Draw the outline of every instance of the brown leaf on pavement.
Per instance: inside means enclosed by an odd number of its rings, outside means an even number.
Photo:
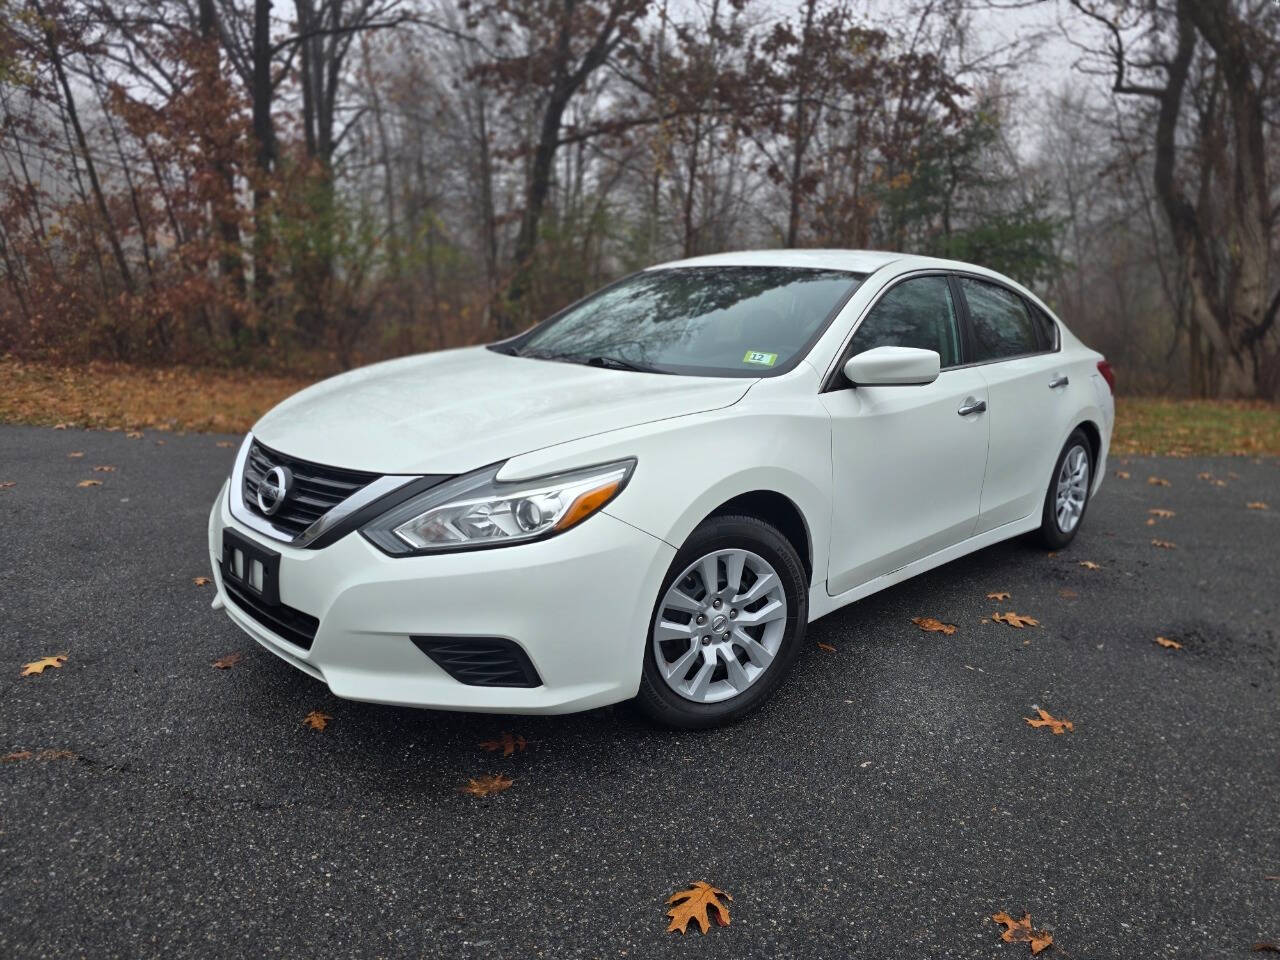
[[[24,665],[20,675],[24,677],[42,674],[44,670],[50,668],[59,669],[69,658],[64,654],[42,657]]]
[[[0,490],[11,488],[15,486],[17,482],[11,481],[7,481],[5,482],[0,482]]]
[[[1175,511],[1162,508],[1153,508],[1148,510],[1148,514],[1154,517],[1162,519],[1170,518],[1176,516]]]
[[[93,467],[93,471],[96,472],[109,473],[116,472],[117,467],[112,465],[98,465]]]
[[[1022,920],[1015,920],[1006,913],[1000,912],[991,917],[995,922],[1004,926],[1005,930],[1001,934],[1002,941],[1008,943],[1029,943],[1032,955],[1037,954],[1051,946],[1053,942],[1052,934],[1047,931],[1033,929],[1031,925],[1031,918],[1029,913],[1024,913]]]
[[[1183,645],[1178,642],[1162,636],[1157,636],[1154,640],[1154,642],[1162,647],[1178,650],[1182,649]]]
[[[244,659],[244,654],[239,652],[233,652],[212,662],[213,667],[219,669],[229,669],[235,666]],[[323,729],[323,724],[316,729]]]
[[[1164,549],[1177,549],[1176,544],[1170,541],[1159,539],[1152,539],[1151,544],[1156,547]]]
[[[1024,721],[1034,728],[1045,727],[1051,729],[1054,735],[1059,735],[1065,732],[1073,731],[1073,722],[1053,717],[1043,708],[1037,708],[1038,718],[1024,717]]]
[[[918,626],[922,631],[929,632],[940,632],[948,636],[954,634],[957,629],[955,625],[944,623],[935,618],[929,617],[923,618],[913,618],[912,622]]]
[[[994,592],[991,592],[986,595],[987,599],[991,599],[997,601],[1007,600],[1011,598],[1011,594],[1007,592],[998,591]]]
[[[1101,565],[1092,561],[1085,560],[1078,563],[1078,565],[1089,570],[1096,570],[1101,569]]]
[[[671,919],[667,932],[679,931],[684,935],[690,922],[696,922],[703,934],[708,933],[712,919],[718,926],[728,926],[730,922],[729,909],[719,898],[732,901],[732,895],[700,880],[687,889],[679,891],[668,898],[667,902],[672,908],[666,912]]]
[[[302,723],[312,729],[319,731],[323,731],[326,727],[329,720],[333,719],[331,716],[317,710],[312,710],[304,719]]]
[[[222,448],[229,448],[235,446],[235,443],[232,441],[218,441],[216,444],[217,447]]]
[[[212,582],[210,577],[205,576],[198,576],[193,578],[193,584],[197,586],[202,586],[207,585]]]
[[[466,785],[458,788],[460,792],[479,797],[483,797],[504,791],[512,786],[514,781],[500,774],[492,775],[493,774],[470,779]]]
[[[837,652],[835,646],[824,642],[817,642],[818,648],[826,652],[831,653]]]
[[[142,438],[143,434],[138,431],[128,431],[125,435],[127,438],[136,439]]]
[[[1040,626],[1039,621],[1028,616],[1018,614],[1014,612],[1007,613],[996,613],[992,614],[992,620],[1004,623],[1014,628],[1021,629],[1027,626]]]
[[[1258,501],[1253,502],[1246,503],[1246,508],[1250,510],[1268,510],[1269,506],[1266,502]]]
[[[1117,470],[1115,474],[1117,478],[1126,480],[1130,478],[1130,472],[1122,470]]]
[[[1149,476],[1147,481],[1148,485],[1167,487],[1172,485],[1167,479],[1156,476]]]
[[[1073,589],[1064,587],[1059,590],[1059,596],[1064,599],[1076,599],[1080,595]]]
[[[514,736],[509,732],[504,731],[498,739],[485,740],[480,743],[482,749],[492,752],[501,750],[504,757],[508,757],[517,751],[522,752],[526,749],[527,741],[523,736]]]
[[[103,482],[100,480],[90,479],[80,480],[77,486],[80,488],[84,488],[101,486]]]
[[[83,451],[75,451],[67,454],[69,459],[76,459],[83,458],[85,455]]]

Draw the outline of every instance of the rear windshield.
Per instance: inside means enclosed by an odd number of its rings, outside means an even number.
[[[520,355],[648,369],[658,372],[718,376],[766,376],[785,371],[798,363],[866,275],[842,271],[791,267],[711,266],[661,269],[632,275],[571,307],[501,348]]]

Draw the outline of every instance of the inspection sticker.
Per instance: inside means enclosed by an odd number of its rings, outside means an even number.
[[[748,350],[743,359],[743,363],[748,363],[772,366],[776,363],[777,357],[777,353],[770,353]]]

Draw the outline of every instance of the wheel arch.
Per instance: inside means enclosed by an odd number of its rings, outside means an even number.
[[[1089,442],[1093,466],[1096,468],[1099,463],[1102,450],[1102,433],[1098,425],[1090,419],[1085,419],[1076,424],[1073,430],[1079,429],[1084,432]]]
[[[813,542],[808,522],[799,506],[789,497],[775,490],[767,489],[756,489],[729,498],[709,512],[702,522],[715,516],[732,515],[747,515],[761,520],[776,528],[794,547],[803,564],[808,582],[812,584],[814,572]]]

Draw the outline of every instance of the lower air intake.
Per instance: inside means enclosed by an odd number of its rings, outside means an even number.
[[[526,653],[513,641],[502,638],[473,638],[430,636],[412,636],[413,644],[457,681],[466,685],[496,687],[539,687],[542,682]]]

